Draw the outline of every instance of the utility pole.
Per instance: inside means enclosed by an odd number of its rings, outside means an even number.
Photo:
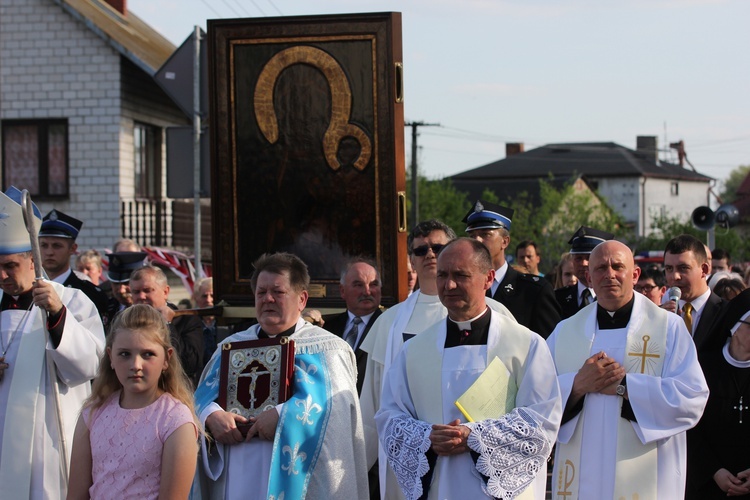
[[[417,128],[421,126],[440,126],[440,123],[426,123],[421,121],[417,122],[413,121],[405,123],[405,126],[412,128],[412,160],[411,164],[412,194],[412,225],[416,224],[419,220],[419,209],[418,186],[417,143]]]

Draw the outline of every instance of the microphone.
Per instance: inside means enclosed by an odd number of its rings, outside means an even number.
[[[681,296],[681,290],[680,288],[675,286],[676,287],[671,287],[668,291],[668,299],[669,301],[678,302]]]

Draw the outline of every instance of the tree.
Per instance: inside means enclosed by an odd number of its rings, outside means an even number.
[[[737,200],[737,191],[746,177],[750,172],[750,165],[741,165],[731,171],[727,178],[723,182],[723,188],[720,196],[724,203],[731,203]]]

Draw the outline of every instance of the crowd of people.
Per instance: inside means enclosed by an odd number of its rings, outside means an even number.
[[[583,226],[572,232],[570,250],[546,276],[539,268],[541,249],[530,239],[510,247],[513,209],[478,200],[464,218],[463,237],[438,219],[417,222],[407,238],[409,297],[388,310],[381,307],[381,275],[376,261],[360,256],[341,265],[339,290],[346,311],[328,316],[307,308],[310,277],[304,261],[289,253],[264,254],[254,262],[251,280],[257,323],[226,336],[214,315],[213,283],[209,277],[195,283],[190,311],[181,311],[169,301],[169,285],[162,269],[148,263],[136,242],[120,240],[109,254],[106,272],[98,251],[79,251],[75,243],[83,222],[54,209],[43,217],[36,209],[33,231],[24,224],[19,190],[0,193],[4,213],[0,231],[0,480],[4,498],[193,498],[197,499],[404,498],[706,499],[750,496],[750,461],[744,453],[750,422],[750,292],[725,251],[708,248],[691,235],[676,235],[666,245],[662,264],[637,266],[631,249],[605,230]],[[247,418],[222,403],[222,353],[234,342],[293,339],[294,368],[289,399]],[[33,257],[30,234],[39,238],[43,275]],[[515,266],[505,255],[515,247]]]

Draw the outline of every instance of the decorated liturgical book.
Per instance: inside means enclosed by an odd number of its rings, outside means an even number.
[[[246,418],[255,417],[264,411],[288,400],[292,393],[292,385],[294,365],[294,341],[286,337],[280,337],[234,342],[223,344],[221,353],[220,382],[218,404],[227,411],[238,414]],[[237,425],[243,434],[250,428],[251,424]]]

